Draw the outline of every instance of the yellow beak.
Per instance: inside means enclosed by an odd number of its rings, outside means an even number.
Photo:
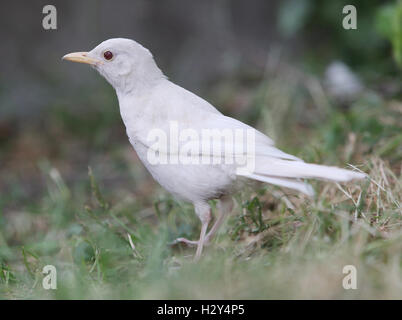
[[[89,57],[88,56],[88,52],[75,52],[73,53],[69,53],[62,57],[62,60],[67,60],[79,63],[83,63],[93,65],[95,65],[103,62],[100,60]]]

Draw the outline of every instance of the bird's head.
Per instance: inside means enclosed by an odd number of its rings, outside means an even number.
[[[151,85],[164,77],[162,73],[156,64],[150,51],[138,43],[130,39],[117,38],[107,40],[101,43],[89,52],[76,52],[65,55],[62,59],[80,63],[85,63],[90,65],[96,69],[118,92],[126,93],[134,90],[137,88],[143,88]]]

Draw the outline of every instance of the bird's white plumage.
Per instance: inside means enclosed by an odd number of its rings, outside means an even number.
[[[135,41],[127,39],[111,39],[105,41],[84,56],[92,60],[91,64],[104,76],[115,89],[118,97],[121,115],[130,141],[141,160],[152,175],[162,186],[175,195],[193,203],[197,213],[203,224],[197,255],[201,252],[209,219],[209,207],[206,201],[216,198],[230,191],[240,175],[248,178],[297,190],[309,195],[313,195],[313,188],[301,179],[312,178],[344,182],[349,180],[364,178],[364,174],[344,169],[305,163],[301,159],[283,152],[275,147],[273,141],[264,134],[237,120],[223,115],[213,106],[203,99],[168,80],[157,66],[150,52]],[[202,133],[204,129],[246,130],[252,130],[255,136],[253,154],[255,161],[253,172],[240,173],[236,170],[239,165],[225,162],[216,164],[188,164],[176,163],[156,164],[149,163],[148,153],[152,147],[152,143],[148,140],[150,131],[156,128],[165,132],[167,137],[171,138],[170,127],[172,122],[176,123],[179,131],[190,129],[197,134],[180,144],[202,145]],[[113,59],[107,62],[103,57],[104,51],[112,51]],[[242,150],[233,152],[234,156],[246,153],[247,145]],[[214,155],[225,156],[224,149],[219,149]],[[164,152],[170,155],[175,152],[167,148]],[[200,150],[199,157],[203,154],[204,150]]]

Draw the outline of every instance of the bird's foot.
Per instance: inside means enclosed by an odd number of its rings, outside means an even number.
[[[183,243],[189,246],[197,246],[199,241],[195,241],[189,240],[185,238],[178,238],[172,242],[171,245],[175,245],[181,243]]]
[[[171,245],[175,245],[181,243],[183,243],[189,246],[193,247],[198,246],[199,242],[200,241],[189,240],[185,238],[179,237],[181,238],[178,238],[171,243]],[[210,237],[207,235],[204,241],[204,245],[207,246],[210,244]]]

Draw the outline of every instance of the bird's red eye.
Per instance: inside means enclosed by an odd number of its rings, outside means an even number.
[[[113,53],[110,51],[105,51],[104,54],[103,53],[105,59],[107,60],[111,60],[113,57]]]

